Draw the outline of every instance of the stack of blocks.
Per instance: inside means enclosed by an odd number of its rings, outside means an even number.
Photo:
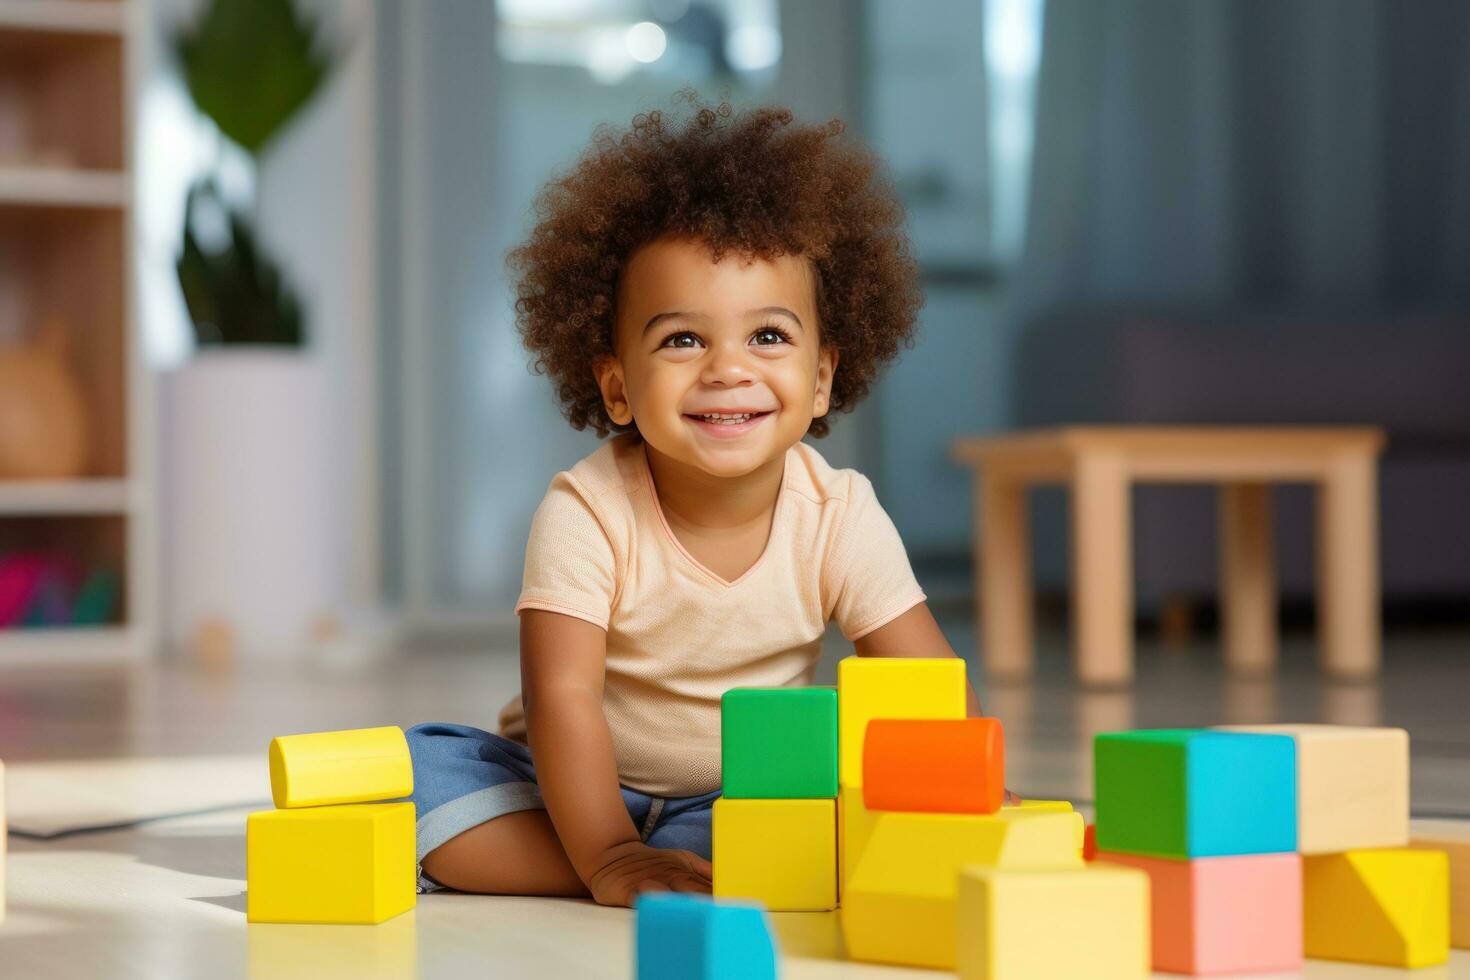
[[[1301,725],[1230,726],[1225,730],[1290,738],[1296,747],[1298,848],[1302,856],[1304,950],[1307,957],[1406,967],[1421,967],[1446,962],[1449,946],[1449,858],[1444,851],[1409,848],[1409,738],[1403,729]]]
[[[1096,857],[1099,862],[1144,870],[1153,882],[1153,968],[1195,975],[1298,969],[1304,956],[1410,966],[1443,962],[1447,955],[1448,873],[1444,855],[1406,851],[1408,814],[1407,737],[1401,730],[1298,726],[1253,726],[1216,730],[1159,730],[1098,735],[1095,743]]]
[[[837,906],[838,695],[831,687],[749,688],[727,691],[722,701],[722,795],[713,809],[714,895],[756,899],[774,911],[829,911]]]
[[[397,727],[286,736],[271,741],[269,756],[273,801],[278,809],[250,814],[247,820],[247,920],[251,922],[377,924],[414,907],[416,897],[415,814],[412,802],[388,802],[412,793],[412,766],[404,733]]]
[[[723,798],[714,805],[714,895],[762,900],[773,910],[826,910],[840,905],[848,954],[854,959],[951,969],[972,980],[1090,976],[1142,977],[1147,966],[1148,878],[1134,870],[1085,867],[1081,859],[1083,822],[1065,801],[1041,801],[1004,808],[1003,732],[995,719],[966,719],[965,665],[959,659],[848,659],[839,664],[839,688],[739,689],[727,693],[723,705]]]

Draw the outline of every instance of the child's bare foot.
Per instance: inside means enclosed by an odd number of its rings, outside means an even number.
[[[603,905],[630,906],[639,893],[650,891],[669,891],[709,893],[712,887],[712,865],[703,858],[687,850],[653,848],[636,840],[610,848],[604,855],[602,867],[588,879],[587,884],[595,901]]]

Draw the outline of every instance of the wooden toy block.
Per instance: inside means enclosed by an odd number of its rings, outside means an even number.
[[[837,794],[837,690],[832,687],[746,688],[727,691],[722,700],[722,793],[727,798],[835,798]]]
[[[1132,869],[1095,865],[1083,868],[1038,870],[1025,869],[969,868],[962,870],[958,884],[958,932],[957,965],[961,980],[1072,980],[1083,977],[1105,980],[1141,980],[1149,976],[1149,882],[1147,876]]]
[[[757,800],[721,798],[713,806],[714,896],[758,900],[774,911],[801,911],[830,910],[838,906],[836,800],[794,799]]]
[[[931,719],[878,719],[869,722],[864,742],[862,791],[867,809],[880,811],[995,813],[1004,802],[1004,740],[1001,722],[993,718]]]
[[[778,955],[765,911],[756,903],[716,901],[703,896],[670,893],[640,895],[635,905],[636,980],[776,980]]]
[[[1350,851],[1331,855],[1311,855],[1303,857],[1304,950],[1307,957],[1414,968],[1446,962],[1449,948],[1449,863],[1446,853],[1394,848]]]
[[[1404,729],[1316,725],[1260,725],[1256,726],[1222,726],[1215,730],[1283,735],[1295,738],[1297,749],[1297,772],[1298,850],[1303,854],[1332,853],[1353,849],[1404,846],[1409,837],[1409,737]]]
[[[1470,949],[1470,830],[1461,825],[1457,828],[1416,833],[1410,840],[1410,849],[1444,852],[1449,860],[1451,921],[1451,945],[1456,948]]]
[[[1099,850],[1178,858],[1288,852],[1296,850],[1296,742],[1285,736],[1178,729],[1099,734],[1095,740],[1096,843]]]
[[[1218,857],[1180,860],[1101,852],[1092,866],[1124,865],[1148,874],[1152,886],[1152,963],[1155,970],[1194,975],[1298,970],[1303,960],[1301,858],[1296,853]]]
[[[269,761],[274,805],[283,809],[398,799],[412,794],[413,783],[412,764],[404,732],[396,726],[378,728],[305,734],[277,737],[269,745]]]
[[[866,658],[850,656],[840,661],[838,670],[839,744],[839,781],[843,786],[862,786],[863,740],[868,723],[875,718],[960,719],[966,715],[965,664],[957,658]]]
[[[416,899],[415,808],[411,802],[331,806],[255,812],[247,817],[247,920],[251,922],[376,924],[414,907]]]
[[[839,887],[839,898],[844,894],[870,838],[874,827],[883,815],[867,809],[864,803],[862,788],[843,787],[839,790],[838,803]]]
[[[851,959],[954,970],[956,957],[957,885],[960,868],[972,865],[1018,868],[1065,868],[1082,866],[1078,845],[1081,821],[1079,814],[1006,811],[991,815],[882,813],[843,895],[841,921],[848,951]]]

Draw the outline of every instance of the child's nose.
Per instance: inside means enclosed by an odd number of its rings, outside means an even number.
[[[722,345],[712,350],[701,374],[701,381],[709,385],[732,386],[754,384],[755,377],[743,348],[732,348]]]

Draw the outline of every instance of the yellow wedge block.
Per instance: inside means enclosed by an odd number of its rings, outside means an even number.
[[[413,785],[411,759],[403,731],[395,726],[378,728],[294,735],[274,738],[268,750],[273,801],[281,809],[397,799],[411,794]]]
[[[247,817],[247,920],[251,922],[376,924],[414,907],[416,899],[415,806],[406,802],[336,806],[256,812]]]
[[[715,896],[759,900],[771,911],[825,911],[837,908],[837,826],[836,801],[831,799],[733,799],[721,797],[713,806],[713,892]]]
[[[839,784],[856,788],[862,785],[863,740],[868,722],[876,718],[926,719],[963,719],[966,711],[965,664],[957,658],[912,659],[902,658],[866,658],[850,656],[840,661],[838,670]]]
[[[1115,867],[1091,866],[1079,869],[1033,870],[970,868],[961,871],[958,887],[958,969],[961,980],[1140,980],[1150,975],[1150,918],[1149,879],[1143,871]]]
[[[1078,844],[1080,814],[1006,811],[990,815],[885,812],[880,816],[843,895],[842,926],[851,959],[954,970],[956,961],[957,883],[960,869],[972,865],[1011,868],[1082,868]]]
[[[1303,724],[1220,726],[1227,731],[1291,736],[1296,742],[1298,789],[1298,850],[1304,854],[1336,853],[1352,849],[1403,847],[1409,838],[1409,737],[1404,729]]]
[[[1449,955],[1449,863],[1445,853],[1395,848],[1349,851],[1341,854],[1304,856],[1303,861],[1304,949],[1306,957],[1414,968],[1444,963]]]
[[[1470,829],[1460,826],[1441,830],[1427,830],[1423,833],[1415,833],[1409,844],[1412,849],[1444,852],[1448,857],[1450,870],[1451,944],[1455,948],[1470,949]]]

